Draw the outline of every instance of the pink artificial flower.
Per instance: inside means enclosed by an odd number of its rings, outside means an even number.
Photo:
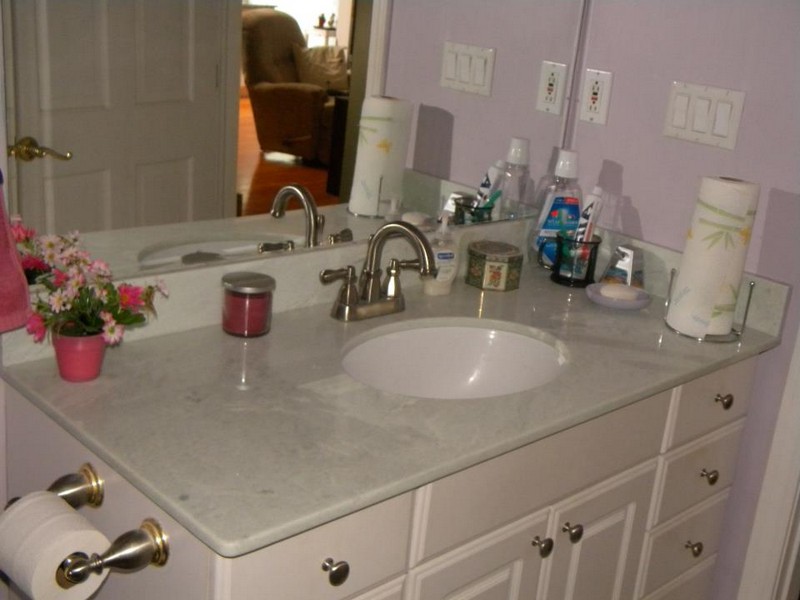
[[[53,285],[57,288],[61,288],[69,281],[70,277],[68,273],[64,271],[60,270],[55,270],[53,277]]]
[[[142,288],[128,284],[119,284],[118,288],[120,305],[121,309],[126,310],[134,310],[144,306],[144,302],[142,298]]]
[[[85,282],[82,274],[74,277],[70,277],[67,281],[64,290],[65,296],[66,296],[72,299],[76,298],[79,294],[81,289],[84,285]]]
[[[115,322],[112,317],[109,321],[104,318],[105,324],[104,324],[102,336],[107,345],[115,345],[121,342],[124,334],[124,326]]]
[[[44,340],[47,331],[44,319],[41,314],[33,312],[29,318],[26,325],[26,331],[33,336],[34,342],[38,343]]]
[[[102,320],[105,324],[114,323],[115,321],[113,316],[110,312],[106,311],[101,311],[99,315]]]
[[[108,300],[108,291],[106,287],[99,285],[92,285],[91,288],[94,294],[95,298],[103,304],[106,304]]]
[[[93,260],[89,266],[89,270],[93,275],[101,277],[111,277],[111,271],[109,265],[105,261],[99,260]]]
[[[22,243],[31,240],[37,233],[31,228],[27,228],[23,225],[19,216],[16,216],[11,218],[11,232],[15,243]]]
[[[50,296],[48,302],[50,307],[54,313],[59,313],[64,310],[69,310],[71,305],[70,300],[64,292],[60,289],[53,292]]]
[[[163,279],[157,279],[155,283],[155,288],[163,297],[168,298],[169,296],[169,292],[166,283]]]
[[[37,271],[49,271],[49,266],[44,261],[37,257],[30,255],[25,255],[21,257],[21,264],[24,270]]]

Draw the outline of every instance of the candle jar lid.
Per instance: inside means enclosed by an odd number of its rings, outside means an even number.
[[[225,290],[247,294],[259,294],[275,291],[276,283],[274,278],[265,274],[253,272],[234,272],[226,274],[222,278],[222,284]]]

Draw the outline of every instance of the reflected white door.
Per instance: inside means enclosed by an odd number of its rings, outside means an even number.
[[[223,154],[224,146],[223,89],[220,78],[225,38],[224,2],[201,0],[14,0],[3,5],[7,37],[11,22],[11,44],[6,39],[8,142],[30,135],[42,145],[74,156],[67,162],[48,157],[27,162],[9,158],[15,207],[29,225],[46,232],[89,231],[223,217]]]

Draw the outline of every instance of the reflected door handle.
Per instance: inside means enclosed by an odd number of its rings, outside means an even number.
[[[25,162],[31,161],[35,158],[40,158],[51,157],[59,160],[68,161],[73,157],[71,152],[62,153],[48,147],[40,146],[37,140],[32,137],[23,137],[16,142],[13,146],[8,146],[7,150],[9,155]]]

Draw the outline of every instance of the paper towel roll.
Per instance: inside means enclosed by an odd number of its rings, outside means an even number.
[[[82,552],[90,556],[94,553],[102,554],[110,545],[109,540],[86,519],[63,500],[51,492],[40,491],[26,495],[0,514],[0,569],[8,575],[15,585],[35,600],[84,600],[96,592],[108,575],[108,570],[99,575],[93,574],[84,582],[67,589],[62,588],[56,583],[55,575],[57,568],[66,557],[75,552]]]
[[[359,140],[357,148],[353,182],[348,206],[350,213],[361,216],[384,216],[389,212],[391,199],[402,200],[402,186],[409,141],[413,106],[410,101],[387,97],[368,97],[363,103],[359,125]]]
[[[666,320],[669,325],[681,333],[702,339],[707,335],[723,335],[731,332],[748,247],[760,192],[759,184],[723,177],[703,177],[699,189],[697,203],[690,227],[678,274],[673,284],[671,298]]]

